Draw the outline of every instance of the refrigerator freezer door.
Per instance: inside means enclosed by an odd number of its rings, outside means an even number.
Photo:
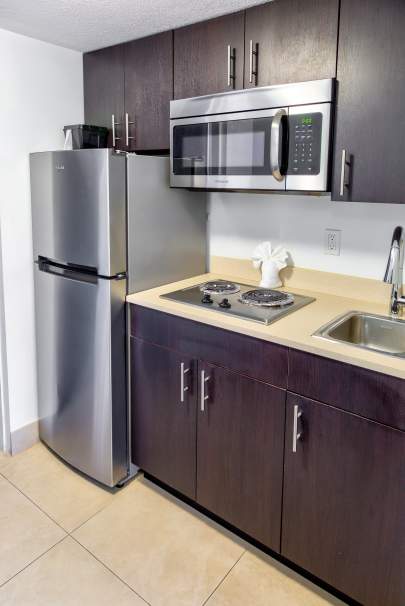
[[[36,331],[40,438],[53,450],[70,464],[101,483],[113,486],[127,475],[127,428],[125,348],[125,302],[126,281],[101,279],[91,275],[63,272],[58,268],[50,268],[42,272],[35,263]]]
[[[128,199],[128,292],[133,293],[197,275],[205,273],[207,266],[207,246],[206,242],[207,222],[207,198],[205,192],[193,192],[183,189],[171,189],[169,184],[170,168],[170,161],[168,157],[145,156],[130,154],[127,161]]]
[[[125,184],[126,166],[125,157],[107,149],[86,149],[84,150],[48,152],[31,154],[30,160],[34,258],[41,256],[62,263],[70,263],[95,269],[99,275],[112,276],[126,271],[126,189]]]

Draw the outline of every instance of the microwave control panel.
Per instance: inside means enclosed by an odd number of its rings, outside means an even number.
[[[322,113],[308,113],[308,114],[289,115],[289,137],[288,174],[297,175],[317,175],[320,171],[321,141],[322,135]]]

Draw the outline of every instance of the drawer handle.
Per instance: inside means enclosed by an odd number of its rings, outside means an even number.
[[[205,386],[206,382],[210,380],[210,376],[206,376],[205,371],[206,370],[202,370],[201,373],[201,395],[200,406],[201,412],[205,412],[205,401],[209,399],[209,396],[205,394]]]
[[[185,368],[185,363],[181,361],[180,368],[180,386],[181,384],[180,391],[180,402],[184,404],[185,398],[185,392],[189,391],[189,386],[185,386],[185,376],[190,370],[190,368]]]
[[[298,421],[302,416],[302,411],[299,410],[299,406],[294,404],[293,430],[293,439],[292,452],[295,453],[297,452],[297,443],[302,437],[302,432],[298,432]]]

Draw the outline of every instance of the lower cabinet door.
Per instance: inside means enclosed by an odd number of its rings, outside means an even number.
[[[311,400],[288,394],[287,409],[282,537],[282,555],[366,606],[403,606],[405,599],[405,433]]]
[[[195,375],[196,363],[180,354],[131,337],[131,406],[132,460],[134,464],[190,498],[195,499],[196,453],[196,386]]]
[[[285,391],[209,364],[199,363],[199,378],[197,448],[197,502],[212,512],[270,548],[280,552],[283,452],[285,412]]]

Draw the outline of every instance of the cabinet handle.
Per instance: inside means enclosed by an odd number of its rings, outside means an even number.
[[[301,439],[302,435],[302,432],[298,432],[298,421],[299,419],[302,415],[302,411],[299,411],[299,406],[294,404],[293,430],[293,439],[292,452],[295,453],[297,452],[297,441]]]
[[[255,78],[255,83],[257,86],[258,68],[257,64],[258,62],[258,44],[257,42],[254,46],[253,41],[254,40],[250,40],[249,57],[249,83],[253,83],[253,75]],[[256,58],[256,62],[255,71],[253,67],[253,62],[254,57]]]
[[[206,376],[205,374],[205,370],[201,370],[201,387],[200,406],[201,412],[205,412],[205,401],[209,399],[209,396],[205,394],[205,385],[208,380],[210,380],[210,376]]]
[[[181,390],[180,397],[180,402],[184,404],[185,398],[185,392],[189,390],[189,386],[185,386],[185,376],[190,370],[190,368],[185,368],[185,363],[181,361],[180,368],[180,386],[181,384],[180,392]]]
[[[113,147],[115,147],[117,139],[118,140],[120,140],[120,137],[117,137],[116,134],[115,127],[121,123],[115,121],[115,116],[116,115],[112,114],[112,133]]]
[[[227,47],[227,83],[228,87],[234,86],[235,78],[235,73],[234,75],[235,67],[235,48],[232,48],[230,44]]]
[[[350,163],[347,159],[347,153],[345,149],[342,150],[341,165],[340,186],[340,190],[339,192],[341,197],[345,196],[344,195],[344,190],[345,186],[348,187],[348,183],[346,179],[346,167],[351,165],[350,164]]]
[[[135,139],[135,137],[129,135],[129,125],[134,125],[135,123],[134,121],[130,121],[129,119],[129,115],[127,112],[125,115],[125,119],[126,139],[126,145],[128,148],[129,144],[129,140],[131,140]]]

